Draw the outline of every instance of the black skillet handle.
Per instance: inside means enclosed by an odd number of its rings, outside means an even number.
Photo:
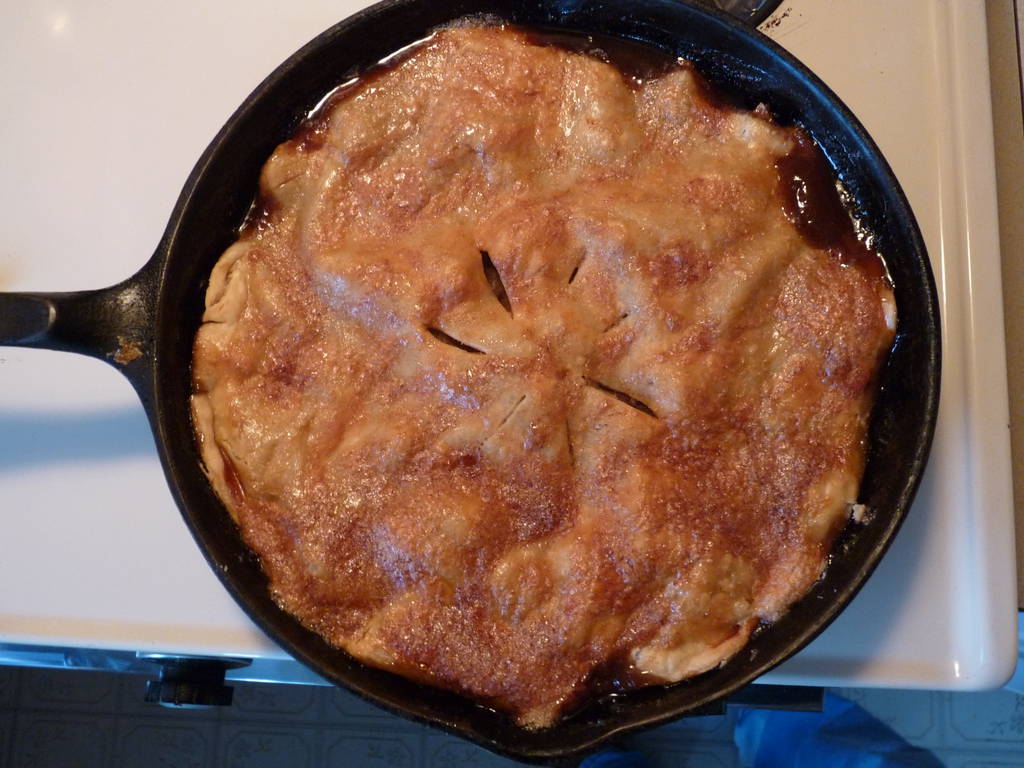
[[[699,0],[703,4],[728,13],[738,20],[752,27],[756,27],[768,18],[780,4],[782,0]]]
[[[131,278],[109,288],[65,293],[0,293],[0,346],[17,346],[76,352],[101,359],[116,367],[130,380],[146,405],[152,396],[154,322],[156,298],[156,269],[152,261]]]

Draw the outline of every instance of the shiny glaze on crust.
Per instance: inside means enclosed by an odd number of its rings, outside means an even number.
[[[680,64],[655,77],[636,78],[590,56],[540,44],[516,30],[464,27],[440,32],[396,65],[334,100],[316,116],[316,142],[305,133],[279,147],[262,172],[260,194],[269,202],[213,270],[195,355],[194,421],[211,481],[262,562],[279,603],[334,643],[363,660],[502,709],[530,728],[547,726],[605,681],[637,686],[682,679],[719,665],[742,647],[756,623],[777,617],[817,579],[858,484],[877,364],[890,345],[895,320],[889,288],[880,273],[813,241],[787,208],[784,159],[800,145],[800,134],[766,118],[709,102],[693,73]]]

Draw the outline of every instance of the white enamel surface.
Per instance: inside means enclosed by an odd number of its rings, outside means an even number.
[[[932,462],[918,499],[893,548],[853,605],[817,641],[766,679],[786,683],[977,688],[1002,684],[1015,663],[1015,588],[999,270],[983,3],[933,0],[792,0],[789,15],[768,31],[821,75],[863,121],[895,169],[919,218],[940,283],[945,335],[942,407]],[[0,204],[0,290],[72,290],[110,285],[136,271],[156,245],[181,185],[207,142],[247,93],[284,58],[317,33],[366,3],[359,0],[311,1],[287,7],[264,0],[141,4],[117,0],[0,5],[0,97],[6,108],[0,131],[4,154]],[[97,361],[65,354],[0,348],[0,584],[0,642],[96,646],[101,648],[277,656],[283,653],[252,627],[207,566],[183,525],[163,481],[141,408],[119,373]]]

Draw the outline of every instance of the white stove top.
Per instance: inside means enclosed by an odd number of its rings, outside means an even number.
[[[854,603],[817,641],[765,679],[769,682],[971,689],[1001,685],[1016,660],[1015,583],[1004,355],[984,2],[980,0],[857,0],[791,0],[763,27],[832,86],[867,126],[896,170],[922,226],[940,287],[944,337],[943,402],[931,464],[916,502],[890,553]],[[0,6],[0,100],[7,107],[0,128],[4,183],[0,188],[0,290],[73,290],[106,286],[132,274],[152,253],[188,171],[224,120],[274,66],[320,31],[365,4],[366,0],[313,0],[289,6],[267,0],[161,3],[120,0],[47,0]],[[269,657],[285,655],[253,627],[216,580],[191,539],[166,488],[143,413],[128,383],[102,362],[65,354],[0,347],[0,506],[5,532],[0,542],[0,642]]]

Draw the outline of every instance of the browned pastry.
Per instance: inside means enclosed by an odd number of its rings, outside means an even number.
[[[268,573],[278,603],[329,640],[367,663],[453,690],[506,711],[527,727],[549,726],[576,699],[596,670],[615,668],[635,686],[680,680],[720,665],[744,645],[757,621],[776,618],[814,583],[857,495],[876,372],[892,341],[896,308],[877,256],[856,247],[827,247],[801,235],[782,164],[812,146],[796,130],[775,125],[764,110],[749,113],[713,104],[683,63],[658,77],[634,78],[592,56],[538,43],[512,28],[467,26],[441,31],[398,64],[343,90],[298,137],[279,146],[261,173],[262,211],[214,267],[195,349],[193,411],[209,479]]]

